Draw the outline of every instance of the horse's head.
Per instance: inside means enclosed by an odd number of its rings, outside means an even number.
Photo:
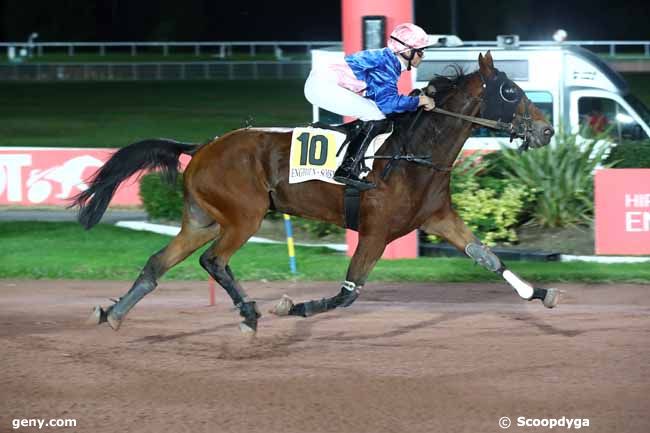
[[[481,117],[492,120],[513,123],[512,137],[524,139],[523,149],[531,147],[535,148],[547,145],[554,134],[554,129],[541,111],[530,101],[521,88],[508,78],[505,73],[496,69],[490,51],[484,56],[480,53],[478,58],[479,68],[477,73],[481,81],[482,91],[480,91],[481,105]]]

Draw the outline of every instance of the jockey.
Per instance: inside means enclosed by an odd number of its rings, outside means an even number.
[[[398,93],[397,82],[402,72],[418,66],[423,58],[425,47],[429,45],[428,36],[422,28],[410,23],[405,23],[397,26],[391,34],[386,48],[373,50],[364,50],[345,57],[343,61],[312,70],[305,84],[304,92],[307,100],[314,105],[340,115],[354,117],[364,122],[360,133],[350,141],[342,164],[334,174],[334,180],[355,187],[361,191],[376,187],[373,183],[359,178],[366,149],[375,136],[388,130],[391,124],[386,118],[387,114],[414,111],[420,106],[428,111],[433,109],[435,104],[433,99],[427,96],[405,96]]]

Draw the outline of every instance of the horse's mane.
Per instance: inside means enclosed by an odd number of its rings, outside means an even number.
[[[427,88],[431,87],[435,90],[434,99],[437,105],[442,106],[453,91],[458,89],[458,87],[464,83],[468,76],[465,73],[462,67],[456,64],[448,66],[453,70],[453,73],[449,75],[435,75],[428,83]]]
[[[456,64],[448,66],[452,69],[451,74],[447,75],[436,74],[428,83],[424,89],[429,95],[434,91],[433,97],[437,107],[444,108],[446,103],[452,98],[465,83],[471,74],[466,74],[461,66]],[[391,141],[395,143],[400,143],[406,140],[411,141],[422,141],[414,135],[416,131],[409,131],[414,120],[417,112],[406,112],[404,113],[399,113],[388,116],[394,123],[394,133]],[[434,137],[440,128],[440,124],[450,119],[443,117],[439,117],[433,122],[426,122],[425,128],[420,128],[417,132],[417,136]],[[430,114],[426,113],[422,113],[416,122],[421,125],[424,116]]]
[[[416,89],[413,91],[425,90],[429,94],[435,92],[433,96],[436,106],[443,107],[445,103],[459,88],[469,76],[460,65],[454,64],[449,66],[452,70],[452,74],[446,75],[437,74],[429,80],[427,86],[423,89]],[[387,116],[397,122],[410,119],[415,115],[415,112],[407,112],[403,113],[397,113]]]

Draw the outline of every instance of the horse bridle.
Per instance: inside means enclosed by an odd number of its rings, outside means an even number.
[[[495,68],[493,76],[487,81],[479,69],[478,73],[482,81],[484,90],[481,99],[481,117],[489,119],[494,119],[498,121],[506,120],[511,120],[511,122],[505,124],[505,131],[510,134],[511,143],[515,137],[523,140],[520,150],[528,150],[531,135],[533,130],[532,125],[533,121],[530,115],[530,106],[531,102],[526,96],[524,92],[518,87],[501,71]],[[524,114],[520,115],[516,113],[517,108],[523,99],[524,103]]]
[[[519,88],[502,72],[494,69],[495,73],[493,77],[487,80],[478,70],[484,91],[480,97],[470,96],[481,103],[481,117],[470,116],[434,107],[433,112],[461,119],[490,128],[507,132],[510,136],[511,143],[515,138],[522,138],[522,143],[519,147],[519,151],[525,151],[529,149],[530,141],[533,130],[533,122],[529,112],[531,102]],[[430,167],[437,171],[444,172],[450,172],[453,167],[440,167],[432,163],[430,156],[416,156],[408,153],[389,156],[371,156],[363,159],[389,159],[381,174],[381,179],[386,179],[397,161],[403,160]],[[407,135],[410,136],[424,109],[420,106],[408,129]],[[525,101],[524,115],[520,115],[515,112],[524,97]],[[490,103],[488,98],[494,93],[498,94],[500,101]],[[502,116],[511,118],[511,122],[502,122]],[[420,94],[427,94],[423,89],[418,89]],[[497,121],[484,117],[488,116],[497,118]]]
[[[478,71],[484,91],[480,97],[472,97],[479,100],[481,104],[481,117],[469,116],[435,107],[432,111],[441,114],[466,120],[489,128],[506,132],[510,135],[511,142],[516,138],[522,139],[522,143],[519,147],[520,151],[528,150],[533,129],[533,122],[529,109],[531,102],[521,90],[502,72],[494,69],[495,73],[491,78],[487,79]],[[523,98],[525,104],[523,115],[517,114],[516,110]],[[510,123],[501,119],[511,120]]]

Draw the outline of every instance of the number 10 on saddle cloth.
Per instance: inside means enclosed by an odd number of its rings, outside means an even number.
[[[293,129],[290,154],[289,184],[299,183],[311,180],[319,180],[336,184],[341,184],[333,180],[334,173],[343,160],[345,149],[338,153],[340,147],[345,141],[346,135],[340,132],[328,129],[305,127]],[[388,133],[378,135],[368,147],[365,156],[372,157],[390,135],[392,131]],[[363,172],[360,177],[366,176],[368,172]],[[372,166],[371,161],[367,165]]]

